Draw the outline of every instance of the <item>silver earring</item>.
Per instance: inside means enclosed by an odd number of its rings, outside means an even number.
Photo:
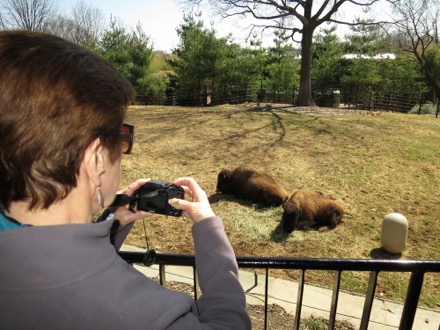
[[[98,194],[97,196],[98,200],[98,204],[102,209],[104,206],[104,197],[102,192],[101,187],[98,187]]]

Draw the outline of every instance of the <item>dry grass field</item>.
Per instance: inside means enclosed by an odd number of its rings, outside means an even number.
[[[407,247],[400,259],[440,259],[439,223],[440,219],[440,120],[433,117],[390,113],[338,113],[332,115],[328,113],[299,114],[287,107],[259,108],[251,104],[202,108],[136,106],[130,107],[126,121],[136,126],[136,139],[132,154],[122,157],[122,187],[141,177],[171,181],[182,176],[193,176],[205,190],[210,198],[214,211],[223,218],[228,235],[238,256],[356,258],[390,258],[381,251],[380,234],[383,217],[390,212],[400,212],[410,221]],[[322,192],[342,204],[345,210],[344,223],[329,232],[294,232],[289,235],[283,233],[279,227],[282,214],[282,207],[261,209],[246,201],[215,193],[217,174],[223,168],[234,168],[244,163],[267,171],[280,181],[287,191],[306,188]],[[162,252],[177,253],[193,253],[189,219],[155,215],[137,223],[127,239],[127,243],[146,248],[144,224],[150,247]],[[382,298],[401,301],[409,275],[380,273],[377,292]],[[427,275],[420,304],[440,310],[440,275]],[[368,274],[345,272],[342,279],[342,290],[364,293],[368,282]],[[330,286],[333,278],[330,272],[307,272],[306,281],[310,284]],[[272,275],[288,278],[297,278],[298,272],[274,271]]]

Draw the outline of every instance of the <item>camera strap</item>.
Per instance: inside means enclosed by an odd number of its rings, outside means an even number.
[[[116,194],[115,198],[109,207],[117,207],[126,205],[134,201],[136,201],[143,198],[149,198],[157,196],[159,193],[159,191],[164,191],[162,190],[156,190],[151,192],[150,192],[141,196],[130,196],[123,194]]]
[[[124,195],[126,194],[117,194],[111,205],[105,210],[107,211],[111,208],[115,207],[124,206],[131,203],[132,202],[141,199],[139,198],[144,198],[153,197],[158,195],[158,191],[154,191],[139,197]],[[144,221],[144,226],[145,236],[147,244],[147,250],[144,256],[143,261],[144,264],[149,267],[155,263],[156,257],[156,251],[153,249],[150,250],[148,247],[148,241],[145,229],[145,223]],[[129,210],[133,211],[132,209]]]
[[[116,207],[123,206],[128,204],[133,200],[137,198],[123,194],[117,194],[115,197],[115,198],[109,207]]]

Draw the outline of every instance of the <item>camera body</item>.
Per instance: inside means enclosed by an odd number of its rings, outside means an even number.
[[[132,197],[134,197],[130,203],[130,210],[137,206],[137,210],[141,210],[147,212],[161,214],[178,217],[182,215],[182,210],[175,209],[168,203],[169,199],[174,198],[184,199],[184,192],[183,188],[174,184],[160,180],[154,180],[149,182],[148,182],[137,190],[135,192]]]

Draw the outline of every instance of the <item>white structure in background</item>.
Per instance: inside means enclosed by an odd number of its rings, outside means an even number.
[[[361,54],[346,54],[342,56],[342,58],[347,59],[392,59],[392,60],[396,59],[396,55],[391,53],[385,53],[383,54],[379,54],[372,56]]]

